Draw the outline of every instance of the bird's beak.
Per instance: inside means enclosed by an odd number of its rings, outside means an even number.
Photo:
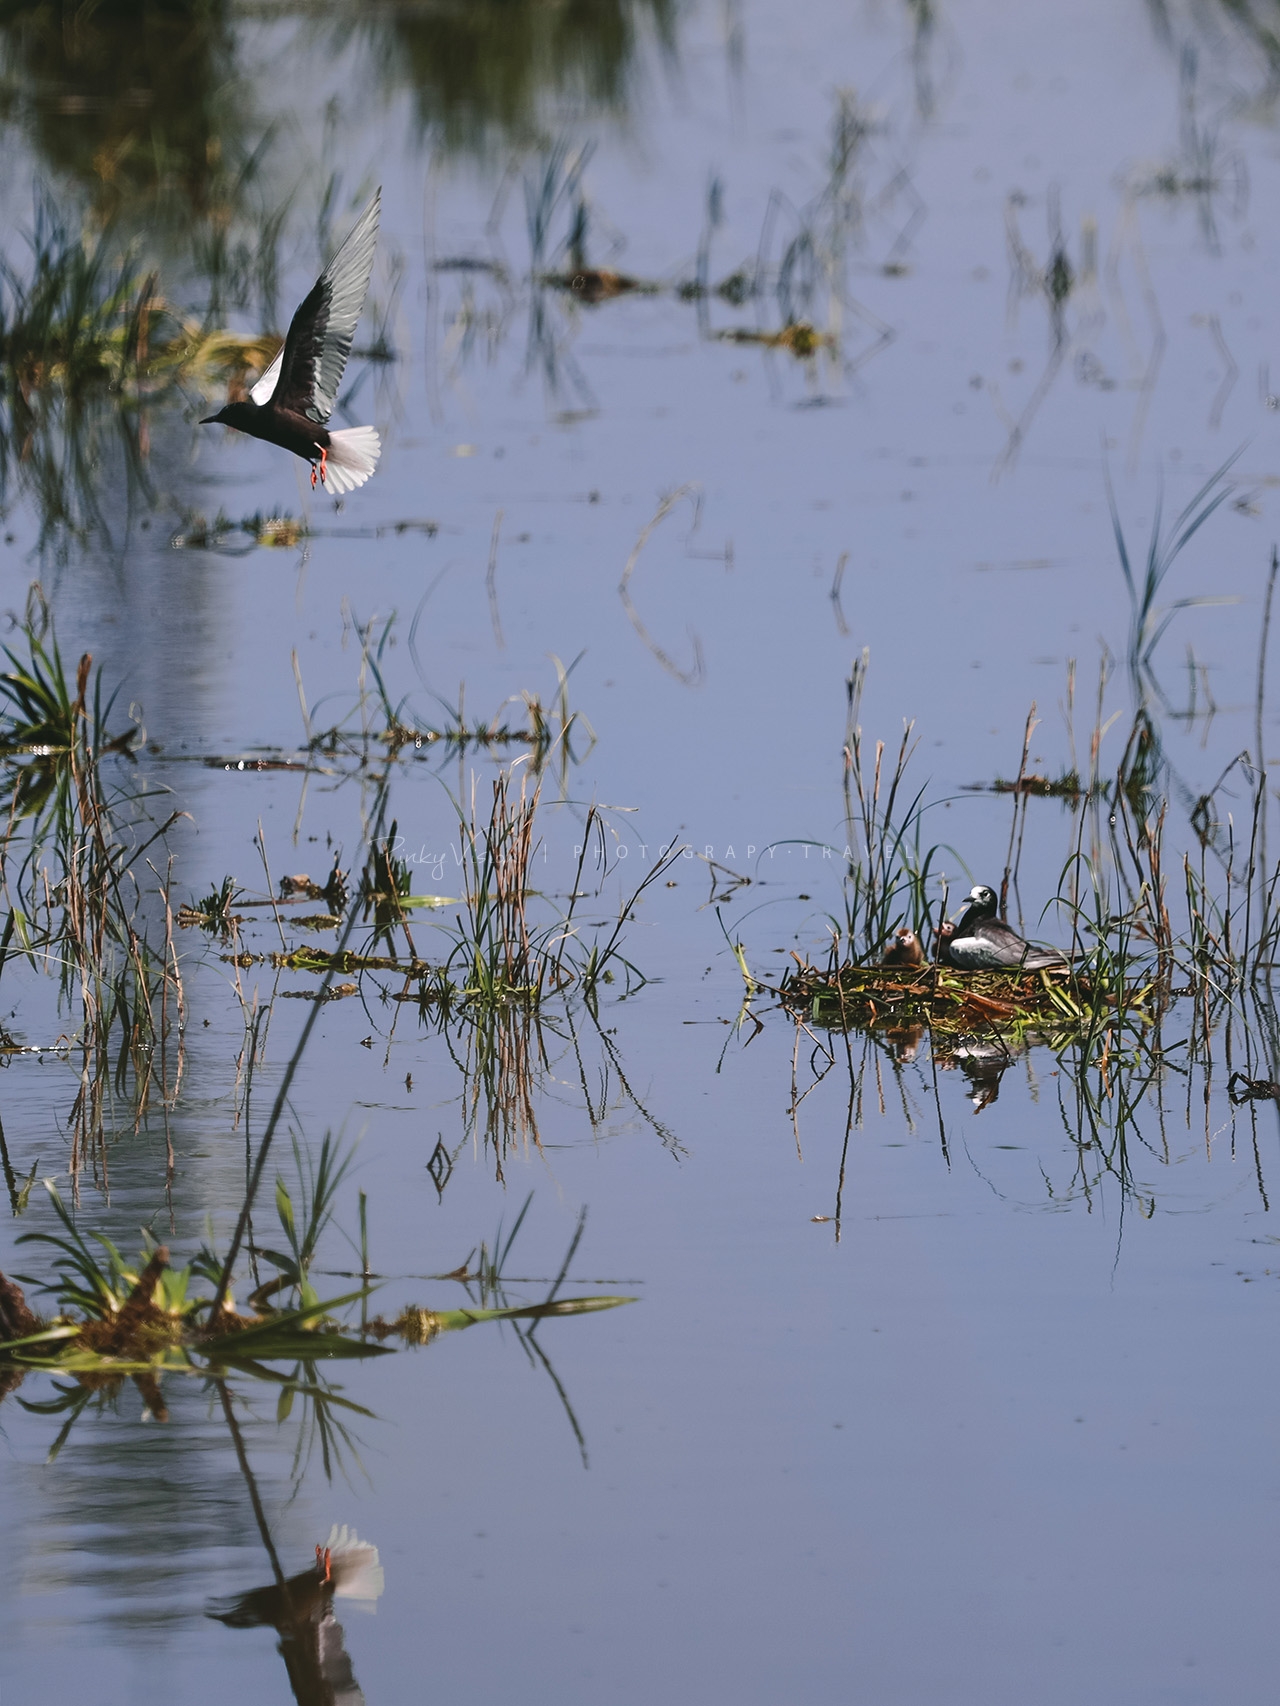
[[[215,416],[203,418],[198,424],[218,424],[219,418],[216,414]]]

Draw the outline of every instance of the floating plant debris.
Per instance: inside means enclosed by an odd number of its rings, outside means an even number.
[[[808,323],[802,321],[787,324],[779,330],[771,332],[749,328],[731,328],[719,330],[716,335],[720,341],[739,344],[753,344],[771,348],[785,348],[798,358],[809,358],[821,348],[835,348],[835,340],[830,334],[821,332]]]
[[[567,291],[584,301],[593,304],[626,294],[658,294],[663,287],[655,282],[640,280],[614,271],[587,267],[569,272],[542,274],[540,282],[549,287]]]

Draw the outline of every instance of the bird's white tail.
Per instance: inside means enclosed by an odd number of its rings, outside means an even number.
[[[373,475],[381,450],[380,436],[374,427],[365,426],[330,432],[326,471],[326,489],[335,496],[363,485]]]
[[[370,1606],[381,1596],[384,1586],[384,1573],[380,1564],[378,1548],[369,1543],[360,1541],[354,1530],[335,1525],[331,1530],[325,1549],[330,1553],[331,1578],[335,1595],[365,1602]]]

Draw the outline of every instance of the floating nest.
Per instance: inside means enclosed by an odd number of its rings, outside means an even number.
[[[1060,1034],[1080,1031],[1095,1021],[1099,1010],[1119,1007],[1117,996],[1072,973],[1009,971],[966,972],[934,964],[908,968],[847,964],[825,969],[803,964],[785,978],[778,991],[786,1007],[823,1028],[882,1032],[888,1037],[924,1026],[940,1037],[961,1037],[992,1028],[1011,1038],[1030,1032]],[[1124,992],[1124,1005],[1142,1017],[1146,988],[1133,987]]]

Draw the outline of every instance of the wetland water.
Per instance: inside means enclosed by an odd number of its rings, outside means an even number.
[[[0,1700],[409,1701],[707,1702],[1256,1703],[1273,1697],[1279,1418],[1274,874],[1280,693],[1269,612],[1280,379],[1280,49],[1269,5],[596,0],[591,6],[71,5],[0,7],[5,156],[0,588],[15,665],[56,640],[69,682],[87,651],[131,752],[51,759],[6,699],[2,1133],[9,1213],[0,1263],[46,1320],[58,1303],[52,1182],[96,1261],[109,1236],[134,1274],[144,1230],[210,1296],[265,1138],[273,1136],[232,1290],[238,1310],[336,1299],[326,1349],[370,1348],[369,1319],[400,1324],[377,1357],[200,1351],[165,1373],[0,1365],[4,1553]],[[851,675],[864,773],[913,726],[887,926],[1009,876],[1009,919],[1076,953],[1125,940],[1132,963],[1083,1029],[990,1005],[956,1026],[850,1029],[775,993],[797,960],[821,968],[871,859],[847,756]],[[208,332],[277,333],[380,182],[380,248],[338,415],[384,435],[376,478],[337,508],[285,452],[196,423],[225,399],[230,371]],[[481,999],[486,952],[458,949],[467,821],[486,826],[500,776],[540,789],[530,859],[541,998]],[[310,1560],[336,1524],[378,1547],[384,1580],[324,1604]],[[414,1334],[407,1310],[524,1309],[554,1298],[634,1302]],[[314,1250],[301,1244],[327,1134],[349,1162]],[[126,306],[103,313],[100,370],[79,375],[66,323],[87,324],[119,275]],[[39,289],[89,251],[109,268],[80,298]],[[1079,791],[994,792],[1020,771]]]

